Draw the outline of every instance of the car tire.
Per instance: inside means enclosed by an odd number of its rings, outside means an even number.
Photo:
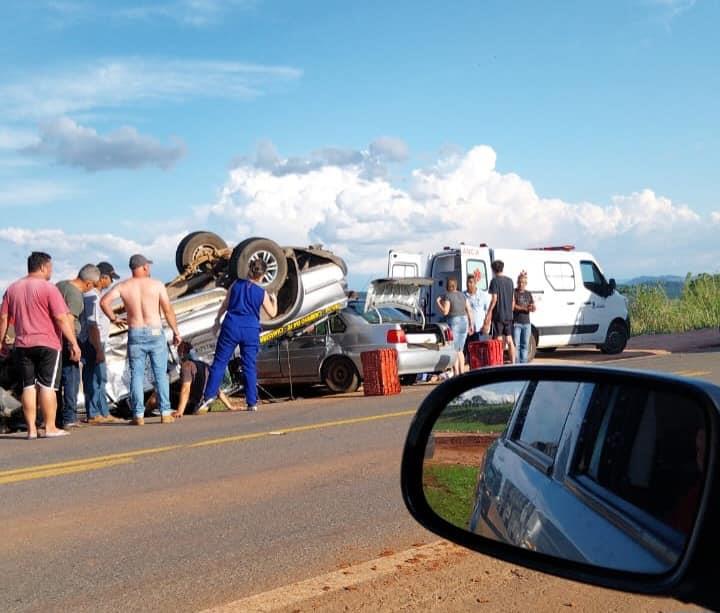
[[[288,267],[286,256],[282,248],[272,240],[258,237],[254,237],[241,242],[233,250],[230,260],[230,273],[237,279],[247,279],[249,263],[255,259],[262,258],[268,265],[268,271],[259,284],[264,289],[269,292],[276,292],[284,283],[287,277]]]
[[[401,385],[405,386],[409,386],[414,385],[417,381],[417,374],[407,374],[405,375],[400,375],[400,381]]]
[[[323,368],[323,382],[330,390],[336,393],[347,393],[356,391],[360,384],[360,378],[357,370],[350,358],[340,357],[331,359]]]
[[[601,352],[605,354],[613,355],[621,353],[626,347],[628,339],[627,327],[622,323],[618,321],[614,321],[610,326],[607,333],[605,343],[599,346]]]
[[[179,273],[183,273],[189,264],[204,251],[211,250],[219,251],[227,248],[227,243],[219,236],[211,232],[201,231],[191,233],[184,237],[178,245],[176,252],[176,266]]]

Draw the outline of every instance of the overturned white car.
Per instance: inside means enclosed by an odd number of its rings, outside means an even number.
[[[302,247],[282,247],[267,238],[248,238],[230,249],[222,238],[212,232],[192,232],[179,243],[176,253],[176,263],[179,275],[166,285],[176,314],[181,336],[193,344],[199,356],[208,361],[212,360],[216,340],[212,328],[217,312],[225,297],[227,288],[237,279],[246,277],[249,263],[256,259],[263,259],[267,265],[267,273],[260,283],[267,291],[276,293],[278,301],[278,312],[275,318],[262,320],[261,343],[278,338],[316,322],[343,308],[347,304],[346,291],[346,279],[347,267],[342,259],[319,246]],[[116,403],[128,396],[129,368],[127,361],[127,332],[118,328],[113,328],[106,354],[108,377],[107,391],[111,400]],[[174,363],[169,365],[172,379],[177,376],[177,361],[175,353],[171,351]],[[146,389],[152,388],[152,376],[148,367],[146,374]],[[166,327],[164,331],[169,343],[172,339],[172,332]]]

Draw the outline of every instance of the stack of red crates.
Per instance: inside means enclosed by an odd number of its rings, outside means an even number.
[[[468,344],[468,351],[471,370],[487,366],[503,365],[504,352],[504,342],[501,338],[482,341],[473,341]]]
[[[363,387],[365,396],[390,395],[401,393],[401,388],[398,371],[398,358],[397,351],[392,348],[385,348],[361,353],[361,358],[363,370]]]

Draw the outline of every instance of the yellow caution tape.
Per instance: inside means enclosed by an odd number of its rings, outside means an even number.
[[[261,344],[280,338],[291,332],[304,328],[317,321],[341,310],[345,305],[341,302],[312,312],[302,318],[292,321],[285,325],[272,330],[261,332],[260,339]]]

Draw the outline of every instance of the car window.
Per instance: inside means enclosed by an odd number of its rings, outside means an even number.
[[[580,263],[582,276],[584,286],[589,290],[595,293],[600,293],[606,284],[606,280],[594,262],[590,261],[583,261]]]
[[[581,441],[578,450],[575,469],[576,474],[586,476],[603,489],[680,531],[688,529],[687,520],[678,501],[694,497],[696,505],[699,500],[699,491],[694,491],[705,469],[706,426],[702,409],[698,404],[690,404],[680,394],[648,392],[645,388],[613,385],[612,389],[599,387],[595,393],[589,408]]]
[[[575,276],[573,266],[568,262],[545,262],[544,267],[545,277],[552,288],[557,291],[571,291],[575,290]]]
[[[528,386],[521,402],[519,412],[513,428],[511,439],[535,450],[540,452],[551,459],[554,459],[561,436],[563,428],[579,386],[578,382],[548,381],[531,382]]]
[[[488,280],[486,264],[483,260],[469,259],[466,263],[466,276],[473,275],[477,281],[479,276],[479,280],[477,284],[478,289],[485,291],[488,289]]]
[[[329,322],[331,333],[342,333],[346,331],[347,327],[346,325],[339,316],[334,316],[330,318]]]
[[[391,322],[396,323],[411,321],[411,319],[408,315],[397,309],[389,307],[381,307],[378,309],[372,309],[364,313],[364,303],[360,302],[350,302],[347,308],[370,323],[380,323],[380,317],[383,323]]]

